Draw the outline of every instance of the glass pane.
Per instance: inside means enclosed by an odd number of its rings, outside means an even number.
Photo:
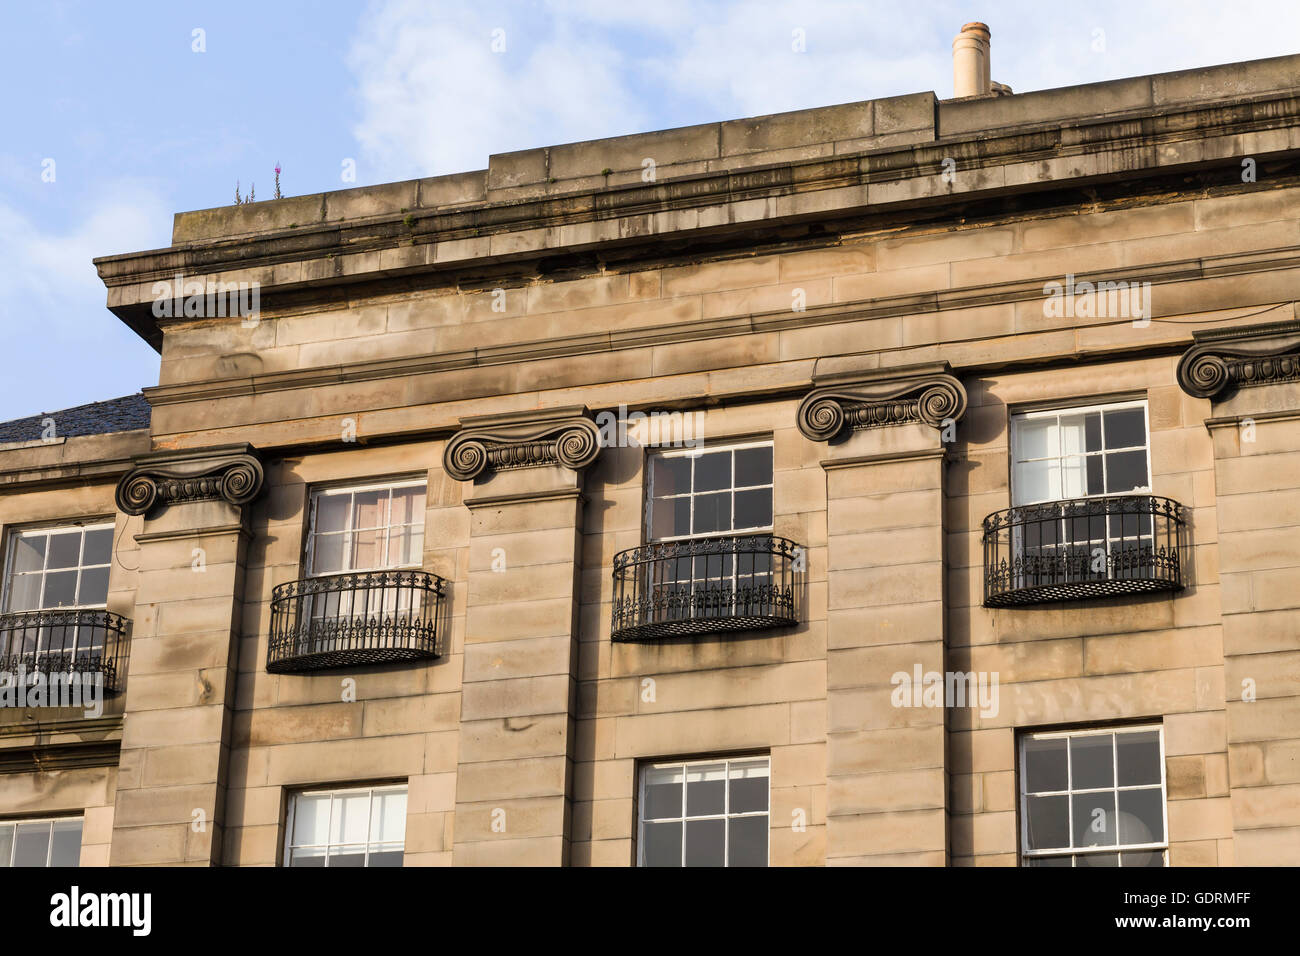
[[[690,497],[682,497],[671,499],[654,499],[651,504],[651,537],[662,538],[686,536],[690,534]]]
[[[109,567],[87,569],[81,572],[80,587],[76,602],[83,606],[96,606],[106,604],[109,581]]]
[[[678,867],[682,865],[682,825],[679,821],[669,823],[646,823],[642,830],[643,852],[644,865],[656,867],[666,866],[671,867]]]
[[[297,846],[308,844],[323,844],[328,842],[329,807],[330,799],[329,795],[301,795],[295,798],[295,810],[292,843]]]
[[[425,503],[425,492],[423,488],[415,487],[394,489],[392,497],[390,519],[391,524],[395,526],[417,524],[423,526]]]
[[[1086,468],[1087,472],[1086,479],[1087,486],[1086,493],[1090,495],[1100,495],[1105,493],[1103,457],[1099,455],[1093,455],[1086,458]]]
[[[353,505],[354,520],[353,529],[372,529],[385,526],[388,522],[389,491],[385,489],[373,490],[354,494]]]
[[[712,764],[687,767],[687,816],[698,816],[724,813],[725,764]]]
[[[382,560],[384,544],[384,530],[366,530],[352,534],[353,557],[351,569],[359,570],[372,569],[382,566]]]
[[[1128,845],[1158,843],[1164,840],[1162,791],[1158,788],[1140,790],[1120,791],[1118,795],[1118,813],[1119,843]]]
[[[1102,427],[1101,414],[1097,412],[1089,412],[1085,417],[1085,451],[1094,452],[1102,449]]]
[[[6,868],[10,866],[12,853],[14,830],[14,826],[0,824],[0,868]]]
[[[351,500],[351,495],[346,493],[321,495],[317,498],[315,528],[317,533],[340,532],[346,530]]]
[[[368,792],[336,793],[331,803],[330,834],[330,843],[363,844],[367,842],[368,819],[370,796]]]
[[[732,454],[730,450],[700,455],[695,461],[694,492],[731,488],[732,479],[731,471],[732,463]]]
[[[390,844],[403,844],[406,814],[407,795],[405,791],[376,792],[373,797],[369,841]]]
[[[772,446],[735,450],[735,488],[756,485],[767,485],[773,482]]]
[[[1105,448],[1110,449],[1146,446],[1145,412],[1142,407],[1105,412]]]
[[[1071,456],[1080,455],[1088,450],[1085,437],[1085,415],[1081,414],[1061,415],[1059,422],[1060,434],[1060,456]]]
[[[1068,798],[1064,795],[1043,797],[1033,796],[1028,797],[1026,803],[1027,815],[1028,849],[1048,849],[1068,847],[1071,845],[1069,837]]]
[[[1086,482],[1085,459],[1081,456],[1072,456],[1062,459],[1060,472],[1061,478],[1061,498],[1065,499],[1082,497],[1086,492]]]
[[[1060,482],[1059,464],[1057,460],[1017,463],[1015,470],[1014,485],[1014,501],[1016,505],[1042,501],[1059,500],[1061,496],[1059,492]]]
[[[82,837],[82,820],[63,820],[54,822],[50,863],[51,867],[75,867],[79,865]]]
[[[694,533],[698,534],[729,530],[733,526],[731,520],[731,493],[699,495],[694,500]]]
[[[80,562],[82,536],[80,531],[54,533],[49,537],[47,568],[51,569],[60,568],[76,568]]]
[[[113,528],[104,528],[86,532],[82,566],[101,565],[110,564],[113,535]]]
[[[51,827],[50,823],[35,823],[33,824],[17,824],[16,829],[13,864],[17,867],[45,867],[47,863]]]
[[[1072,867],[1072,857],[1067,856],[1062,857],[1037,857],[1025,859],[1024,865],[1031,867]]]
[[[642,819],[675,818],[682,816],[682,782],[685,774],[680,766],[667,768],[650,768],[646,770],[644,802],[642,809]]]
[[[1080,847],[1115,845],[1117,841],[1115,818],[1115,795],[1113,791],[1082,794],[1073,794],[1072,801],[1074,845]]]
[[[1025,741],[1024,750],[1026,793],[1061,791],[1067,790],[1067,738],[1030,738]]]
[[[730,767],[730,777],[729,812],[734,814],[768,810],[768,789],[769,775],[768,764],[765,760],[740,763],[732,763]]]
[[[1139,851],[1122,853],[1122,867],[1164,867],[1164,852],[1159,850]]]
[[[1070,737],[1071,777],[1071,790],[1083,790],[1113,786],[1113,756],[1112,747],[1113,735],[1109,734]]]
[[[685,866],[705,866],[720,867],[725,865],[725,857],[726,821],[722,819],[712,820],[692,820],[686,822]]]
[[[290,867],[325,867],[325,851],[324,847],[312,847],[308,848],[296,848],[292,851]]]
[[[78,573],[74,570],[50,573],[45,576],[45,586],[42,607],[51,608],[71,606],[75,604]]]
[[[690,489],[691,458],[684,456],[674,457],[656,456],[651,459],[651,488],[654,496],[661,497],[688,493]]]
[[[1161,775],[1159,737],[1158,731],[1135,733],[1122,733],[1116,735],[1116,739],[1119,786],[1134,786],[1160,783]]]
[[[40,606],[40,595],[44,577],[38,573],[15,576],[10,583],[10,591],[7,610],[16,611],[34,610]]]
[[[1098,854],[1081,854],[1076,858],[1078,867],[1118,867],[1118,854],[1110,853],[1100,853]]]
[[[383,847],[371,850],[368,860],[368,867],[401,867],[403,863],[404,849],[393,847]]]
[[[1147,472],[1147,459],[1145,450],[1109,454],[1106,456],[1107,488],[1108,493],[1122,493],[1146,487],[1148,479]]]
[[[344,557],[344,545],[346,536],[342,534],[317,534],[312,541],[314,550],[312,564],[313,573],[320,574],[326,574],[337,573],[345,570]]]
[[[1059,455],[1056,421],[1049,418],[1031,420],[1021,419],[1017,421],[1015,435],[1017,460],[1022,462],[1033,459],[1054,458]]]
[[[422,563],[422,551],[423,537],[422,532],[415,530],[394,530],[390,534],[386,566],[391,568],[412,566],[416,566]]]
[[[729,837],[727,848],[727,866],[766,866],[768,854],[768,815],[728,819]]]
[[[330,847],[327,865],[332,868],[341,867],[363,868],[366,864],[365,852],[363,847]]]
[[[14,554],[14,571],[18,572],[29,571],[38,571],[43,569],[47,538],[43,535],[20,536],[16,540]]]
[[[769,528],[772,523],[772,490],[768,488],[736,492],[734,528]]]

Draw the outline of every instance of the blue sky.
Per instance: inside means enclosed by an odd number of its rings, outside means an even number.
[[[237,181],[270,199],[277,160],[285,196],[342,188],[343,161],[356,161],[356,185],[482,168],[495,152],[927,90],[951,96],[951,41],[964,21],[981,18],[991,27],[993,78],[1024,91],[1300,52],[1300,5],[1291,0],[1234,2],[910,3],[827,0],[718,2],[587,0],[424,0],[223,2],[0,2],[0,323],[7,362],[0,389],[0,421],[127,394],[157,383],[158,356],[109,314],[91,257],[167,246],[173,212],[229,204]],[[805,50],[793,50],[794,30],[803,30]]]

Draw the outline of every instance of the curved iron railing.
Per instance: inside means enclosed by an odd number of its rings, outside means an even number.
[[[19,675],[26,675],[28,681],[38,672],[47,676],[77,674],[82,681],[101,674],[104,692],[121,691],[126,669],[128,620],[120,616],[100,609],[44,609],[0,614],[0,673],[14,675],[9,680],[19,681]]]
[[[614,590],[612,641],[652,641],[703,633],[780,627],[798,624],[806,559],[803,549],[787,539],[769,535],[711,537],[651,544],[621,552],[614,557]]]
[[[273,673],[293,672],[438,657],[437,634],[438,613],[445,582],[441,577],[422,571],[385,571],[316,577],[280,585],[274,589],[267,670]]]
[[[1045,502],[992,513],[983,521],[984,575],[984,606],[1001,607],[1184,588],[1189,552],[1183,505],[1169,499],[1144,494]]]

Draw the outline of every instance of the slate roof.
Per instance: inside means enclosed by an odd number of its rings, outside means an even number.
[[[137,394],[0,423],[0,444],[40,440],[44,437],[45,419],[54,419],[56,436],[65,438],[144,429],[150,426],[151,410],[143,394]]]

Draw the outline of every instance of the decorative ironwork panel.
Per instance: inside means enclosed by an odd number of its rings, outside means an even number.
[[[40,673],[48,678],[54,675],[78,675],[82,681],[101,675],[105,692],[119,692],[126,676],[128,620],[105,610],[44,609],[0,615],[0,673],[26,676],[29,682],[33,675]]]
[[[1169,499],[1143,494],[1055,501],[1013,508],[989,515],[983,522],[984,574],[984,606],[999,607],[1083,599],[1130,593],[1181,590],[1186,585],[1185,575],[1190,554],[1183,506]]]
[[[315,577],[282,585],[274,588],[267,670],[272,673],[295,672],[438,657],[437,636],[438,615],[446,581],[423,571],[383,571]]]
[[[648,642],[712,632],[762,629],[795,625],[800,619],[806,560],[803,549],[786,539],[767,534],[702,538],[650,544],[616,554],[614,561],[614,592],[612,640],[623,642]]]

